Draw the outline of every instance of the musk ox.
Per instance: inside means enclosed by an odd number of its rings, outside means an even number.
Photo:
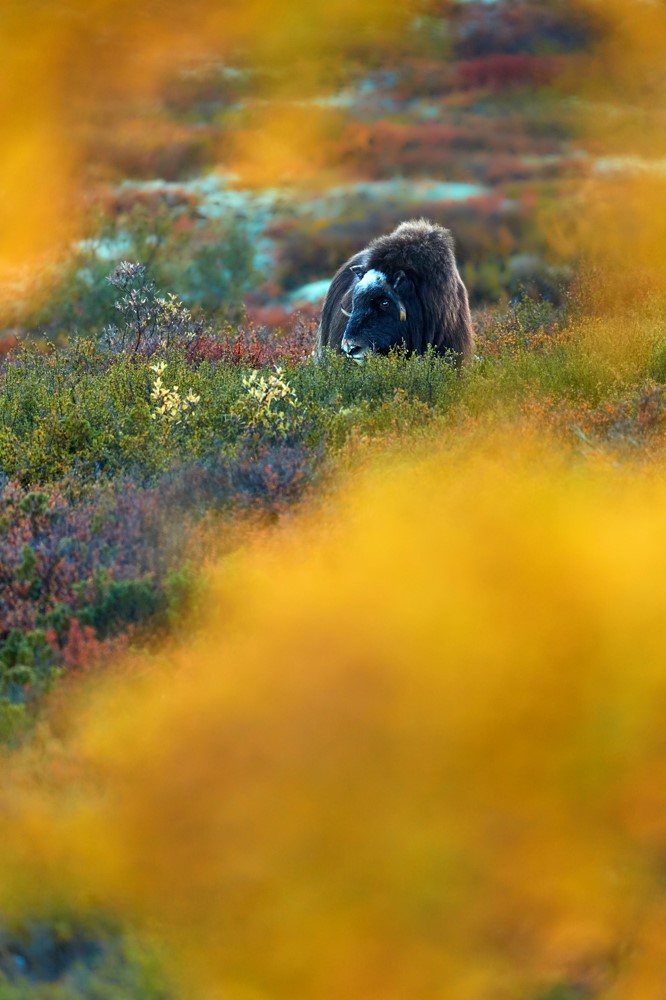
[[[452,235],[449,230],[425,220],[405,221],[391,233],[374,239],[366,248],[349,259],[335,274],[325,300],[314,353],[320,357],[324,347],[331,348],[362,364],[367,352],[386,354],[395,345],[402,345],[411,353],[424,353],[430,344],[439,353],[454,352],[458,365],[471,359],[474,341],[467,292],[456,265]]]

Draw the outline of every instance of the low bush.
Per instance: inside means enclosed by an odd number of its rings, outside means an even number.
[[[214,334],[172,296],[161,297],[143,266],[122,262],[108,278],[116,291],[118,323],[104,328],[98,340],[76,340],[63,349],[42,351],[30,343],[6,358],[1,371],[0,412],[0,472],[26,487],[54,483],[73,475],[79,484],[101,482],[122,475],[143,486],[151,483],[185,458],[206,461],[219,454],[231,456],[250,446],[260,448],[288,441],[314,447],[335,427],[334,439],[340,441],[339,408],[363,403],[359,413],[388,403],[398,389],[434,406],[446,406],[455,380],[451,366],[435,357],[407,358],[398,351],[388,359],[372,359],[360,369],[333,355],[320,365],[311,358],[315,324],[298,322],[285,334],[247,326]],[[266,375],[257,372],[271,364],[274,370]]]
[[[205,333],[188,343],[185,348],[185,355],[189,363],[196,364],[206,361],[213,363],[253,369],[261,369],[287,363],[295,365],[309,357],[313,352],[317,325],[316,321],[304,319],[299,316],[288,320],[282,312],[277,324],[259,325],[251,322],[242,324],[236,328],[228,326],[218,333]]]
[[[56,486],[30,488],[6,481],[0,495],[0,741],[14,739],[28,721],[25,710],[35,706],[63,671],[88,669],[122,647],[122,636],[149,625],[151,633],[179,622],[196,588],[191,567],[198,551],[187,543],[196,522],[216,511],[250,509],[273,516],[295,501],[312,482],[318,455],[283,441],[275,446],[249,445],[232,461],[219,457],[180,465],[148,489],[126,480],[93,487],[73,478]]]

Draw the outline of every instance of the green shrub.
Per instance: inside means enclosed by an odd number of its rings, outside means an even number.
[[[80,584],[77,588],[80,596],[85,605],[77,617],[81,624],[91,626],[99,638],[105,638],[130,625],[140,625],[156,617],[167,609],[168,604],[165,593],[151,577],[116,581],[108,578],[106,573],[97,573],[90,584]]]
[[[0,697],[6,697],[15,702],[20,702],[23,688],[30,688],[35,693],[42,693],[47,690],[53,677],[53,651],[44,629],[40,628],[25,630],[15,627],[10,630],[0,642]]]

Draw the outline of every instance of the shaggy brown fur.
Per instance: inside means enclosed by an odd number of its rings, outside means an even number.
[[[403,343],[409,352],[424,353],[430,345],[441,354],[452,350],[462,362],[469,361],[473,353],[474,340],[467,292],[456,266],[452,236],[449,230],[422,219],[403,222],[391,233],[373,240],[368,247],[348,260],[334,276],[324,304],[316,345],[317,355],[326,347],[339,351],[345,334],[349,337],[352,327],[356,338],[366,336],[370,350],[376,346],[368,333],[358,333],[361,290],[354,295],[363,274],[372,269],[386,276],[384,306],[389,292],[406,313],[405,321],[395,325],[396,343]],[[363,329],[373,322],[371,316]],[[343,310],[353,315],[350,319]]]

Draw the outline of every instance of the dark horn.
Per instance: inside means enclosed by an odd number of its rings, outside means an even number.
[[[351,318],[351,316],[352,314],[346,310],[342,305],[341,307],[341,311],[347,318]]]

